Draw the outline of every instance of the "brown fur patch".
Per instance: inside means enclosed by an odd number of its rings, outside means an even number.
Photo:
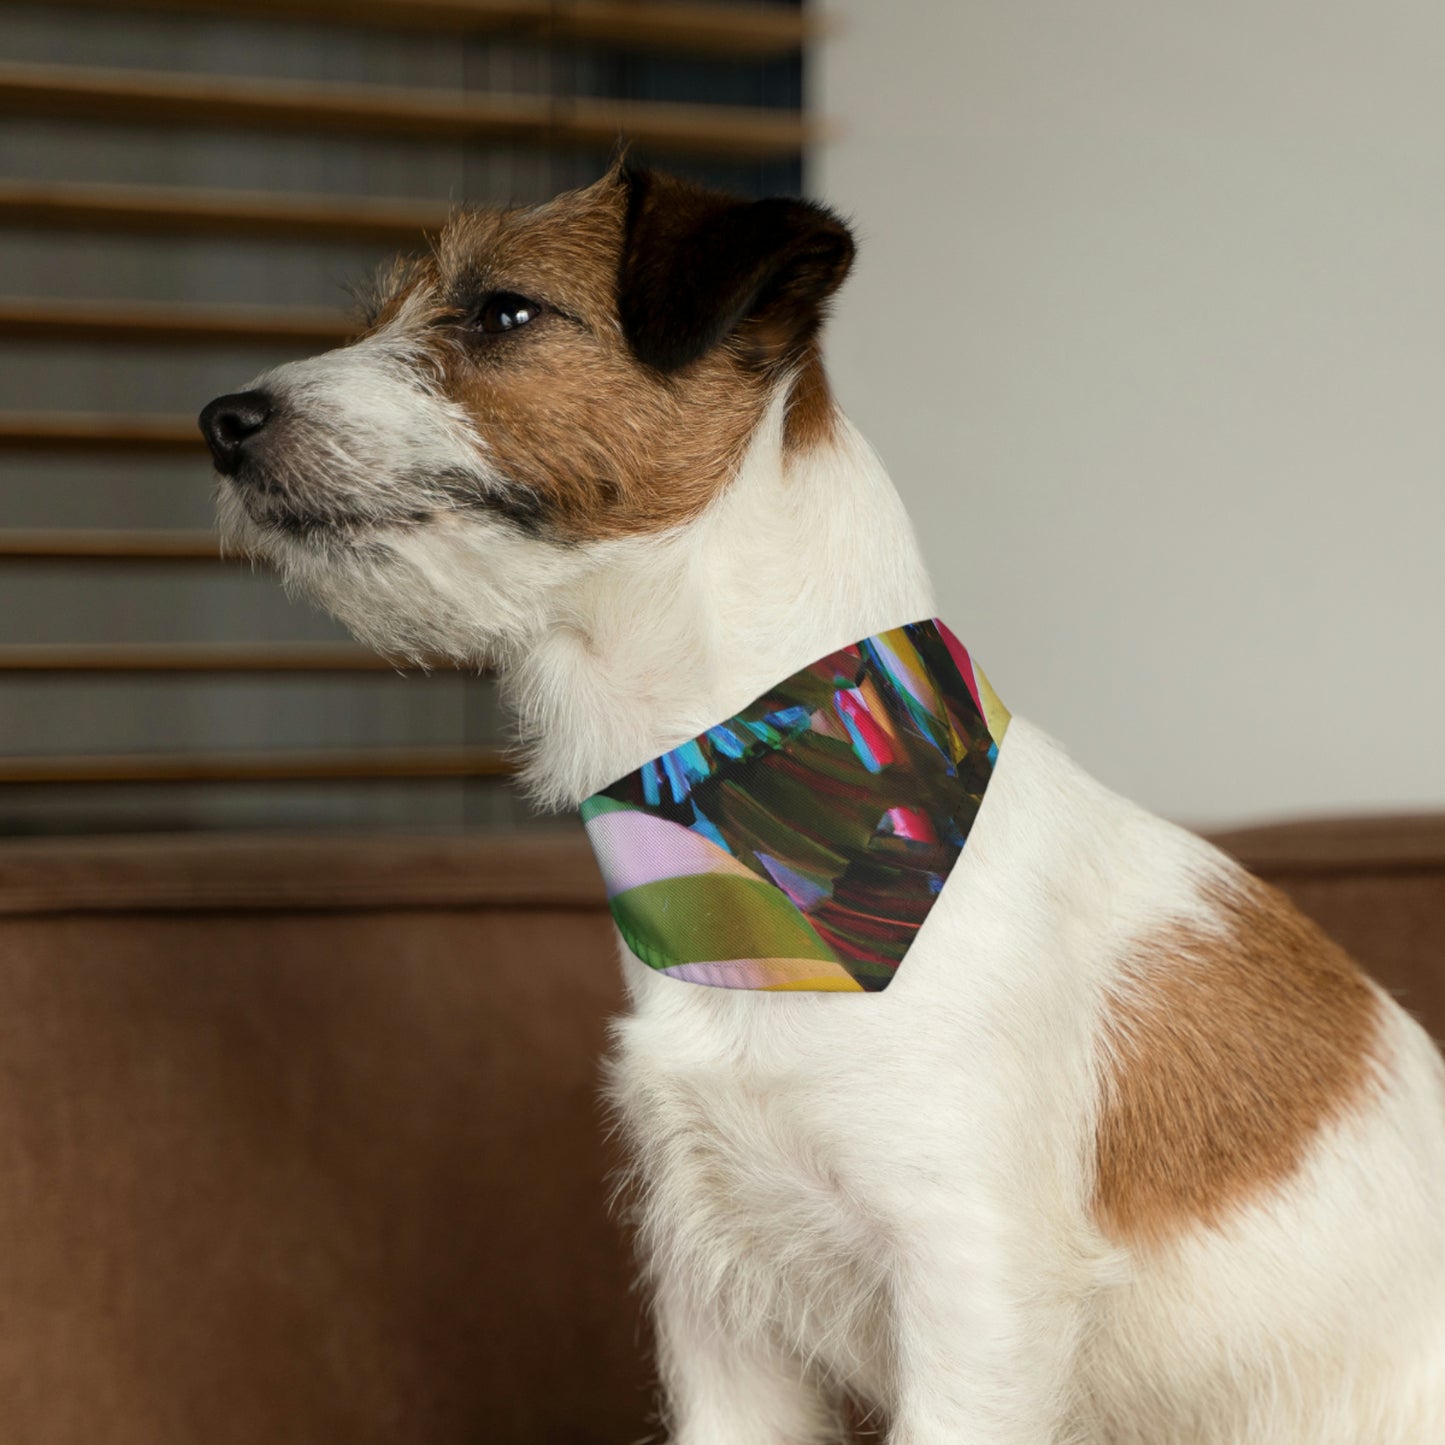
[[[1320,1128],[1344,1115],[1368,1093],[1380,1023],[1380,1002],[1354,963],[1275,890],[1242,874],[1238,886],[1214,896],[1219,931],[1179,922],[1137,948],[1133,982],[1119,989],[1105,1024],[1109,1053],[1097,1133],[1095,1213],[1110,1235],[1135,1243],[1159,1243],[1191,1224],[1220,1225],[1231,1210],[1284,1183],[1298,1169]]]
[[[567,540],[590,540],[652,532],[683,524],[698,514],[729,482],[763,413],[775,373],[754,364],[742,337],[725,341],[680,370],[666,375],[639,360],[627,342],[618,315],[618,280],[627,223],[628,191],[618,170],[593,186],[536,208],[511,211],[478,210],[457,214],[440,239],[434,258],[403,273],[380,305],[377,322],[411,334],[432,356],[443,390],[472,417],[491,465],[518,494],[514,513]],[[822,439],[832,409],[816,348],[810,347],[789,414],[788,441]],[[543,304],[537,320],[504,335],[469,335],[465,320],[488,294],[514,292]]]
[[[619,332],[616,315],[616,276],[622,240],[623,198],[614,177],[584,191],[566,194],[548,205],[517,211],[470,211],[457,216],[442,235],[433,264],[414,272],[405,296],[387,301],[382,313],[432,351],[444,392],[466,409],[486,447],[487,459],[550,532],[568,540],[601,539],[663,529],[687,521],[708,503],[731,477],[765,404],[764,388],[721,349],[677,379],[657,378],[632,357]],[[464,319],[488,294],[513,291],[543,304],[542,315],[513,334],[469,338]]]
[[[784,442],[789,451],[802,452],[831,441],[835,433],[838,412],[816,342],[810,343],[799,367],[787,405]]]

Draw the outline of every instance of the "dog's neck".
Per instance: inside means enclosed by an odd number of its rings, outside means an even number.
[[[880,460],[857,431],[840,415],[830,439],[800,453],[784,446],[781,396],[763,421],[732,484],[702,517],[673,535],[599,546],[596,566],[554,602],[548,627],[507,673],[506,686],[526,753],[525,780],[538,800],[553,807],[573,806],[597,789],[736,712],[773,685],[829,651],[884,629],[934,615],[932,592],[908,518]]]

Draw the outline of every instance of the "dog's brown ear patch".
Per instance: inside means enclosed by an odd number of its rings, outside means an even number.
[[[624,170],[628,207],[618,282],[619,315],[626,339],[639,361],[666,375],[689,365],[729,338],[736,337],[742,359],[761,368],[790,363],[802,356],[824,317],[827,301],[846,276],[855,251],[847,225],[823,207],[787,197],[746,202],[669,176],[642,170]]]
[[[1324,1126],[1364,1103],[1373,1077],[1380,1020],[1380,1001],[1352,961],[1275,890],[1243,874],[1228,890],[1213,897],[1219,927],[1181,923],[1169,926],[1135,948],[1131,976],[1116,992],[1104,1021],[1106,1056],[1096,1143],[1096,1215],[1110,1235],[1135,1243],[1158,1243],[1193,1225],[1219,1226],[1231,1210],[1287,1182]]]

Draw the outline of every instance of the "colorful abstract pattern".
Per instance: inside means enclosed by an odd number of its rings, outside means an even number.
[[[986,791],[1010,717],[963,647],[941,621],[908,624],[838,650],[786,680],[741,713],[640,768],[584,802],[581,813],[605,880],[616,925],[636,957],[672,978],[719,987],[815,991],[880,991],[891,981],[963,848]]]

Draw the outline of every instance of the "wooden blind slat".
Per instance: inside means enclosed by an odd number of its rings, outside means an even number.
[[[196,306],[187,304],[0,298],[0,338],[53,341],[162,344],[190,344],[313,348],[334,346],[356,333],[357,325],[346,313],[316,308],[265,309],[247,306]]]
[[[559,0],[554,28],[560,37],[588,43],[756,58],[793,54],[826,30],[799,9],[779,6],[732,6],[720,4],[640,4],[630,0]],[[546,0],[537,0],[532,9],[552,8]]]
[[[61,530],[0,530],[0,561],[89,561],[216,562],[222,560],[217,539],[211,532],[170,530],[163,531]]]
[[[510,760],[497,749],[473,747],[417,748],[199,753],[92,754],[0,757],[0,784],[73,784],[357,781],[389,779],[447,779],[508,777],[516,770]]]
[[[763,58],[794,53],[821,28],[792,7],[644,0],[53,0],[80,8],[147,9],[340,24],[359,27],[481,35],[504,35],[518,39],[553,40],[723,56]]]
[[[12,181],[0,181],[0,224],[82,231],[261,238],[280,241],[331,240],[395,246],[414,246],[427,234],[441,230],[449,215],[448,207],[403,201],[356,198],[321,199],[262,192]]]
[[[195,417],[182,416],[75,413],[0,413],[0,450],[30,450],[46,452],[165,453],[201,454],[205,448]]]
[[[396,663],[360,647],[329,643],[149,644],[0,644],[0,673],[43,675],[138,673],[176,674],[255,673],[375,673],[403,671],[407,665]]]
[[[428,141],[517,143],[608,150],[624,137],[658,152],[748,160],[791,158],[820,134],[799,112],[657,102],[627,102],[585,97],[498,96],[427,89],[251,79],[105,68],[8,63],[0,66],[0,113],[177,126],[324,133],[383,134]]]

